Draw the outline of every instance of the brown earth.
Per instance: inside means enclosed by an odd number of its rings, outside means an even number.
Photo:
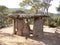
[[[42,27],[44,28],[44,33],[43,38],[35,37],[29,37],[26,39],[25,37],[16,35],[13,35],[13,25],[12,27],[8,27],[6,28],[0,29],[0,45],[60,45],[60,29],[56,28],[50,28],[47,26]],[[31,29],[33,27],[31,24]]]

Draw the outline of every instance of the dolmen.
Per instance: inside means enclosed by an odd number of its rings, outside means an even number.
[[[47,15],[35,14],[11,14],[8,16],[14,20],[14,34],[22,36],[30,36],[31,32],[29,31],[31,30],[28,22],[28,19],[34,19],[33,25],[33,29],[32,33],[33,31],[33,36],[38,37],[36,36],[41,37],[43,37],[43,19],[49,17]]]

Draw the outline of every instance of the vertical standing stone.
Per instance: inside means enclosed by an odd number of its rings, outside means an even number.
[[[40,18],[35,18],[34,21],[33,31],[33,35],[36,36],[40,37],[41,39],[43,35],[43,20]]]
[[[28,24],[28,20],[26,19],[24,24],[23,35],[25,36],[29,36],[30,34],[30,28]]]
[[[18,19],[17,22],[17,26],[18,24],[17,29],[17,35],[20,35],[29,36],[30,32],[30,29],[28,23],[24,23],[26,22],[22,19]]]
[[[14,19],[14,34],[16,34],[16,19]]]
[[[17,22],[17,35],[21,35],[19,36],[23,35],[23,31],[24,25],[24,20],[22,19],[18,19]]]

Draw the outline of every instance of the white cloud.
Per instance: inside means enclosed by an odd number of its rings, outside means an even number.
[[[31,6],[26,6],[25,9],[31,9]]]
[[[19,4],[22,0],[1,0],[0,3],[0,5],[4,5],[8,7],[9,8],[19,8],[20,7]]]
[[[59,13],[55,10],[57,9],[55,8],[59,6],[59,2],[60,0],[54,0],[50,3],[52,4],[49,8],[49,12],[54,13]]]

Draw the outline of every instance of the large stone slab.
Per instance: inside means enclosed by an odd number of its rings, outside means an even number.
[[[17,21],[18,20],[14,19],[14,34],[18,33],[16,32],[17,30]]]
[[[24,20],[22,19],[18,19],[17,22],[17,35],[21,35],[19,36],[23,35],[23,31],[24,25]]]
[[[43,37],[43,20],[40,18],[35,18],[34,20],[33,31],[33,36],[37,36],[41,38]]]
[[[30,32],[30,29],[28,23],[24,23],[26,22],[22,19],[17,19],[17,26],[16,24],[17,30],[17,35],[29,36]]]
[[[30,28],[28,24],[26,22],[24,25],[23,32],[24,37],[25,36],[29,36],[30,34]]]

